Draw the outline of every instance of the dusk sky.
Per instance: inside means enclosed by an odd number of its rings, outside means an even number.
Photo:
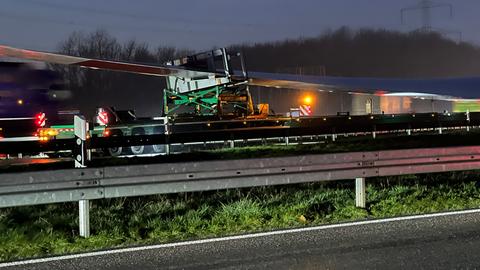
[[[355,28],[367,27],[392,29],[404,31],[412,30],[421,26],[421,11],[408,12],[406,24],[402,25],[400,21],[400,8],[417,4],[418,0],[240,0],[193,0],[189,1],[181,0],[168,1],[150,0],[84,0],[80,1],[64,0],[1,0],[0,19],[0,44],[40,50],[54,51],[59,41],[64,40],[72,31],[79,30],[89,32],[98,29],[105,29],[120,40],[134,39],[146,42],[152,46],[165,45],[200,50],[238,43],[268,41],[291,38],[316,36],[329,29],[335,29],[343,25]],[[432,9],[432,25],[437,28],[462,31],[463,40],[480,44],[480,0],[452,0],[443,2],[452,4],[454,8],[454,17],[450,19],[448,9]]]

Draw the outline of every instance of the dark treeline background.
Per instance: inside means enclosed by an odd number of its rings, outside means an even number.
[[[474,76],[480,74],[480,48],[465,42],[458,43],[435,32],[417,32],[403,33],[394,31],[365,29],[356,31],[344,27],[313,38],[308,38],[239,46],[233,46],[233,48],[243,50],[248,62],[249,69],[254,70],[274,72],[291,71],[300,71],[299,67],[304,67],[305,73],[315,74],[325,70],[326,75],[332,76],[361,77],[393,77],[402,78],[435,77]]]
[[[94,117],[96,107],[111,106],[121,109],[133,109],[141,116],[159,116],[162,112],[163,97],[162,93],[165,83],[162,77],[149,76],[120,72],[88,69],[77,67],[58,65],[51,65],[52,68],[62,74],[65,79],[67,88],[72,90],[73,98],[65,107],[77,108],[88,117]],[[194,53],[192,51],[179,49],[173,47],[163,46],[152,48],[145,43],[132,40],[122,43],[105,31],[99,30],[91,33],[75,32],[59,44],[59,53],[90,58],[103,59],[141,63],[161,63]]]
[[[317,37],[252,44],[233,45],[229,47],[229,51],[242,51],[246,58],[248,70],[257,71],[287,73],[298,73],[310,75],[413,78],[424,77],[441,77],[474,76],[480,75],[480,48],[465,42],[456,42],[434,32],[414,32],[406,33],[384,30],[374,30],[366,29],[354,31],[344,27],[334,31],[329,31]],[[165,86],[162,78],[116,72],[93,70],[60,66],[53,67],[62,73],[68,81],[68,87],[74,91],[74,100],[70,106],[76,106],[90,117],[96,106],[115,106],[122,109],[135,108],[139,115],[160,115],[162,106],[162,90]],[[192,51],[165,46],[151,47],[145,43],[132,40],[122,43],[105,31],[100,30],[90,33],[74,32],[64,41],[60,43],[58,52],[69,55],[144,63],[161,63],[193,53]]]

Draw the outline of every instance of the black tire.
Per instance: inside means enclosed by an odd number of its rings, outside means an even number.
[[[107,152],[109,156],[117,157],[121,155],[122,155],[123,151],[123,147],[111,147],[113,148],[109,148],[108,147]]]
[[[130,152],[134,155],[140,155],[146,153],[145,148],[147,148],[143,145],[139,145],[141,146],[130,146],[129,148]],[[142,128],[132,129],[132,136],[144,135],[145,133],[145,132]]]
[[[166,146],[163,144],[160,144],[156,145],[152,145],[152,149],[153,153],[165,153],[166,151]]]
[[[105,152],[110,156],[115,157],[121,156],[123,153],[124,147],[114,147],[110,148],[107,148]],[[120,131],[116,131],[111,134],[112,137],[119,136],[123,136],[122,132]]]
[[[151,145],[151,152],[156,154],[165,153],[166,153],[166,145],[164,144],[160,144],[156,145]],[[164,129],[160,127],[155,127],[153,130],[153,134],[161,134],[165,133]]]
[[[144,154],[145,146],[143,145],[139,146],[131,146],[129,150],[130,150],[130,152],[134,155],[139,155]]]

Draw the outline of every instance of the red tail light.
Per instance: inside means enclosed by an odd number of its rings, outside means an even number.
[[[35,123],[37,126],[38,127],[44,127],[46,123],[46,117],[45,113],[41,112],[35,115]]]

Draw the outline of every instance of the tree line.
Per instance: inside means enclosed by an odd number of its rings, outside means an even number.
[[[164,78],[111,71],[87,69],[73,66],[51,65],[53,69],[62,74],[65,79],[67,88],[73,91],[73,99],[65,106],[78,108],[89,117],[93,117],[96,107],[114,106],[120,109],[135,109],[140,115],[149,116],[160,115],[162,111],[162,91],[165,86]],[[74,32],[65,40],[59,43],[58,52],[62,54],[90,58],[141,63],[160,64],[193,53],[192,51],[168,46],[159,46],[153,49],[146,43],[133,40],[122,43],[106,31],[98,30],[90,33]]]
[[[314,38],[304,38],[262,43],[232,46],[232,48],[243,51],[248,63],[248,68],[252,70],[275,72],[286,70],[297,70],[302,67],[318,68],[312,75],[324,69],[323,73],[330,76],[363,77],[389,77],[404,78],[437,77],[476,76],[480,74],[480,48],[467,42],[457,42],[447,38],[436,32],[417,31],[406,33],[396,31],[364,29],[356,31],[344,27],[335,31],[331,31]]]
[[[296,73],[300,71],[304,74],[355,77],[387,77],[406,78],[472,76],[480,76],[480,48],[467,42],[456,42],[434,32],[422,32],[418,31],[406,33],[396,31],[364,29],[355,31],[345,27],[311,38],[288,39],[280,41],[228,46],[230,51],[242,51],[246,59],[247,69],[252,71]],[[92,112],[96,106],[109,106],[114,105],[121,108],[135,108],[140,115],[160,115],[162,106],[162,90],[165,86],[163,78],[124,73],[84,69],[76,67],[68,67],[56,65],[52,67],[63,74],[74,93],[73,104],[83,111]],[[90,33],[74,32],[65,40],[59,43],[58,52],[69,55],[123,61],[158,64],[190,54],[194,51],[166,46],[152,47],[145,43],[133,40],[121,42],[102,29]]]

